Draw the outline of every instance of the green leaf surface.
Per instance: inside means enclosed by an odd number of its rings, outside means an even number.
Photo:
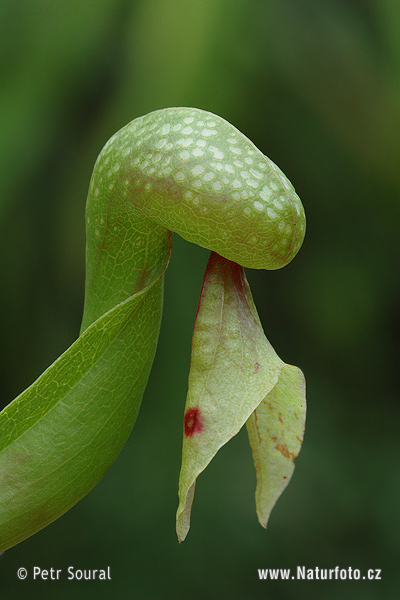
[[[158,279],[146,290],[133,296],[107,313],[86,330],[70,348],[31,386],[2,411],[0,423],[0,552],[34,533],[69,509],[99,481],[118,455],[134,424],[153,360],[161,316],[162,280]],[[138,339],[143,340],[139,350],[137,343]]]

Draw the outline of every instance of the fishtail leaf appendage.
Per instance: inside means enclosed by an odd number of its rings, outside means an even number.
[[[108,140],[96,162],[90,184],[86,213],[87,237],[85,303],[80,337],[26,390],[0,413],[0,551],[7,549],[38,531],[67,511],[99,481],[120,452],[135,422],[155,353],[161,319],[163,296],[163,277],[171,251],[171,231],[212,251],[205,276],[194,332],[188,396],[185,410],[182,463],[177,520],[178,539],[183,540],[188,532],[195,480],[219,449],[246,423],[257,473],[256,503],[259,520],[265,526],[271,509],[290,478],[303,435],[305,412],[304,379],[299,370],[282,362],[265,338],[242,267],[277,269],[287,264],[298,252],[305,234],[305,218],[302,204],[285,175],[242,134],[222,118],[200,109],[170,107],[134,120]]]

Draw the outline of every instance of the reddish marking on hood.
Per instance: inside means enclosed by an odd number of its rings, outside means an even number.
[[[184,432],[186,437],[192,437],[196,433],[200,433],[203,429],[203,420],[199,408],[191,408],[186,411],[184,418]]]

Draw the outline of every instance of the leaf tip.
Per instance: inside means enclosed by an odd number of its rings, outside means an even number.
[[[180,502],[178,508],[176,516],[176,531],[179,543],[181,543],[185,540],[187,535],[190,528],[190,522],[191,510],[194,496],[195,486],[195,481],[189,489],[186,494],[181,496]]]

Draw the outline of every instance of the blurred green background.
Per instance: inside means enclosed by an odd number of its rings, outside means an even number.
[[[131,597],[139,600],[192,599],[398,598],[400,477],[398,465],[400,293],[398,270],[400,207],[400,3],[393,0],[31,0],[0,0],[0,157],[1,401],[4,406],[33,381],[78,335],[83,302],[84,268],[84,206],[89,179],[96,156],[107,139],[130,120],[157,108],[180,105],[194,106],[218,113],[240,129],[289,176],[303,201],[308,221],[306,240],[296,260],[282,271],[247,273],[268,338],[285,361],[301,366],[307,378],[308,416],[305,439],[292,482],[273,511],[267,532],[257,524],[254,505],[255,476],[245,431],[222,449],[198,482],[189,536],[184,544],[177,544],[174,528],[184,406],[192,330],[207,252],[175,237],[172,261],[167,273],[164,317],[156,359],[137,424],[122,454],[101,483],[63,518],[0,557],[0,599],[102,599]],[[382,582],[259,582],[257,568],[298,566],[382,568]],[[18,582],[17,567],[112,568],[112,582]]]

